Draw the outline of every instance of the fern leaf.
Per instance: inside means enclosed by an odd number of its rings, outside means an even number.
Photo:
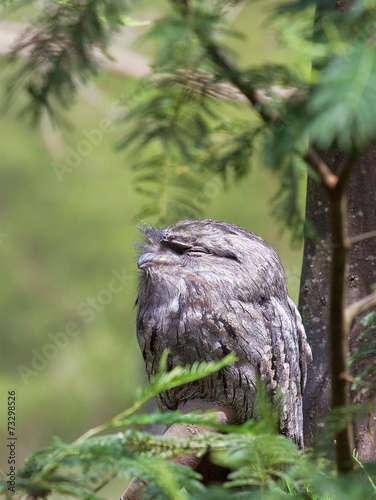
[[[306,126],[312,140],[324,149],[328,148],[334,145],[341,149],[348,150],[354,146],[360,148],[376,137],[376,117],[373,111],[373,105],[376,99],[376,51],[374,47],[363,46],[362,50],[353,52],[352,54],[335,58],[324,71],[320,82],[314,90],[309,105],[310,109],[309,122]]]

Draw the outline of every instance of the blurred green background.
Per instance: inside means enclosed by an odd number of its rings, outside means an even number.
[[[143,361],[137,345],[135,331],[135,303],[138,275],[134,242],[138,240],[137,214],[144,200],[133,191],[131,165],[126,153],[117,152],[115,146],[123,131],[117,125],[76,161],[78,165],[59,180],[54,170],[54,161],[63,161],[69,151],[76,151],[87,132],[99,128],[102,118],[109,117],[119,96],[131,93],[137,82],[134,78],[104,70],[87,88],[83,88],[73,107],[66,113],[72,127],[54,131],[46,120],[35,128],[11,110],[1,119],[0,218],[1,396],[1,435],[6,431],[6,399],[8,389],[17,392],[17,460],[20,468],[26,455],[37,448],[47,445],[53,435],[70,442],[91,427],[99,424],[126,408],[135,398],[136,389],[146,382]],[[278,184],[260,162],[254,164],[248,178],[224,191],[216,190],[202,216],[232,222],[249,229],[266,239],[277,251],[286,270],[290,295],[297,302],[302,248],[291,248],[288,233],[281,234],[281,226],[271,215],[271,200]],[[259,64],[267,60],[276,61],[290,56],[280,49],[266,22],[270,1],[245,4],[234,14],[234,27],[247,36],[244,40],[233,38],[227,44],[239,53],[239,62],[244,65]],[[136,41],[145,28],[127,28],[115,41],[115,45],[152,57],[154,48]],[[169,8],[166,3],[160,1],[141,3],[131,17],[154,20]],[[22,20],[33,13],[29,7],[1,21]],[[75,337],[62,334],[71,321],[76,325]],[[121,485],[107,491],[108,499],[122,492]],[[6,445],[0,450],[1,468],[5,470]],[[112,281],[119,274],[124,281]]]

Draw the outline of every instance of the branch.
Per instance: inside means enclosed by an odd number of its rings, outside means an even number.
[[[346,378],[347,381],[358,386],[369,389],[373,386],[371,384],[363,381],[355,377],[353,377],[349,375],[347,375]]]
[[[100,65],[115,73],[129,75],[138,78],[149,76],[151,80],[162,80],[175,76],[173,75],[151,75],[152,68],[149,59],[142,55],[133,51],[111,44],[107,52],[110,56],[110,58],[104,56],[98,48],[94,48],[94,53],[98,60]],[[184,88],[184,81],[189,89],[199,93],[206,94],[205,80],[209,82],[215,90],[209,92],[209,97],[218,98],[224,100],[237,101],[245,103],[250,103],[244,94],[230,84],[222,83],[215,83],[214,78],[209,79],[208,75],[202,75],[193,71],[179,70],[176,73],[182,77],[182,82],[178,84]],[[23,23],[14,22],[10,23],[2,23],[0,27],[0,54],[9,54],[16,42],[26,27]],[[270,89],[273,93],[286,100],[293,98],[297,99],[301,99],[305,97],[305,93],[296,88],[285,88],[278,86],[272,86]],[[266,102],[273,99],[260,89],[259,93],[262,100]],[[24,50],[21,55],[26,57],[30,57],[30,50]],[[191,81],[196,86],[190,86]]]
[[[376,230],[371,230],[373,231],[366,232],[352,237],[348,240],[350,245],[363,241],[370,238],[376,237]]]
[[[212,60],[222,71],[224,75],[247,99],[254,108],[265,123],[270,123],[276,121],[279,117],[278,113],[270,108],[265,101],[263,93],[252,85],[249,81],[244,80],[241,72],[234,63],[226,54],[222,49],[218,47],[211,37],[205,31],[201,30],[194,26],[194,31],[207,51]],[[332,190],[337,186],[338,178],[312,148],[311,147],[303,158],[319,175],[326,190]],[[192,15],[193,13],[188,2],[183,0],[174,0],[173,2],[184,15]]]
[[[347,307],[345,311],[345,317],[349,325],[352,321],[356,317],[360,315],[376,305],[376,292],[374,292],[361,299]]]
[[[346,320],[345,309],[345,277],[348,249],[348,241],[346,227],[347,201],[343,185],[338,188],[339,179],[332,189],[326,186],[329,204],[329,216],[332,252],[330,287],[329,330],[330,354],[331,389],[331,407],[332,411],[349,405],[349,384],[347,380],[348,370],[348,344],[349,324]],[[352,427],[349,422],[345,428],[336,434],[336,459],[338,472],[348,472],[353,468],[352,453],[354,446],[354,440]]]
[[[182,88],[186,88],[191,91],[201,95],[226,101],[237,101],[246,104],[250,103],[249,99],[236,87],[229,83],[217,82],[215,76],[188,70],[179,69],[175,74],[156,74],[151,76],[150,79],[157,82],[161,81],[163,84],[168,83],[171,85],[178,85]],[[305,98],[305,93],[294,87],[288,88],[284,88],[280,86],[271,86],[270,91],[277,95],[282,99],[287,100],[294,98],[295,100]],[[272,101],[272,97],[267,94],[266,90],[257,90],[259,101],[265,103]]]
[[[193,31],[200,40],[203,46],[214,63],[221,69],[224,76],[237,87],[248,100],[256,110],[265,123],[269,123],[279,117],[278,114],[273,110],[268,107],[262,97],[262,93],[250,83],[244,79],[242,73],[232,60],[228,58],[227,54],[220,48],[206,31],[193,23]],[[187,0],[174,0],[172,1],[183,16],[194,16],[194,12]]]
[[[204,34],[197,30],[196,33],[198,35],[212,60],[218,67],[222,69],[224,76],[235,85],[248,100],[251,105],[256,109],[258,113],[265,123],[269,123],[276,120],[278,116],[277,112],[269,108],[263,99],[263,95],[260,91],[247,81],[244,80],[239,69],[236,66],[227,56],[224,51],[215,44],[208,35]]]
[[[325,189],[330,191],[334,189],[338,182],[338,178],[330,169],[327,165],[315,151],[311,147],[303,158],[319,175],[321,179],[322,184]]]
[[[202,41],[213,61],[223,70],[224,74],[246,97],[251,105],[253,106],[265,123],[270,123],[276,121],[279,117],[277,112],[269,108],[266,103],[262,92],[254,87],[247,81],[243,80],[239,70],[223,51],[216,46],[215,44],[207,35],[203,36],[198,33]],[[326,189],[334,189],[339,179],[311,147],[303,158],[320,176],[323,184]]]

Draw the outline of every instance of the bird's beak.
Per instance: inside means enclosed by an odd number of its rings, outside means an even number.
[[[153,255],[147,252],[142,254],[141,255],[138,260],[137,264],[139,269],[144,269],[148,263],[151,263],[153,259],[152,260]]]

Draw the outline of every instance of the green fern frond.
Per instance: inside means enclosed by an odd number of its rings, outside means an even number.
[[[308,121],[306,128],[312,140],[325,149],[335,146],[341,149],[348,150],[354,146],[360,148],[376,137],[376,118],[373,112],[373,104],[376,98],[376,51],[374,47],[363,46],[362,50],[357,51],[352,54],[335,58],[323,73],[321,80],[314,90],[309,105]]]
[[[122,0],[109,0],[102,2],[95,0],[84,1],[74,0],[70,2],[50,2],[45,5],[43,12],[17,41],[10,57],[10,62],[18,61],[21,51],[27,50],[29,54],[27,60],[20,63],[20,67],[10,78],[7,85],[6,106],[21,89],[28,95],[28,104],[23,108],[22,113],[30,116],[34,122],[38,121],[45,110],[53,122],[57,122],[61,114],[60,110],[72,104],[79,84],[86,83],[89,77],[97,73],[98,63],[93,49],[98,48],[106,55],[110,37],[117,30],[125,5]]]
[[[217,362],[203,362],[201,363],[195,362],[190,366],[181,367],[180,365],[167,372],[167,364],[168,352],[166,349],[161,357],[160,364],[157,374],[149,381],[148,386],[140,392],[138,396],[140,400],[147,400],[162,392],[166,391],[184,384],[192,382],[199,379],[210,375],[235,362],[237,358],[234,353],[230,353],[221,360]]]
[[[216,460],[220,457],[220,463],[225,464],[235,471],[229,475],[229,480],[227,487],[232,488],[243,486],[266,486],[278,477],[282,480],[286,474],[286,467],[293,467],[297,462],[303,458],[292,442],[282,436],[262,435],[262,436],[243,438],[237,443],[233,438],[231,449],[225,451],[219,454],[215,454]]]
[[[305,223],[303,205],[303,197],[300,188],[302,185],[302,180],[305,176],[305,167],[299,155],[291,155],[279,173],[279,188],[273,200],[273,213],[276,218],[282,222],[281,227],[287,227],[291,232],[291,239],[293,243],[299,243],[302,239],[305,228]]]
[[[349,359],[349,365],[357,369],[358,374],[356,378],[352,380],[353,388],[359,387],[366,388],[372,392],[376,392],[376,384],[375,380],[376,374],[376,338],[375,334],[376,330],[376,311],[372,311],[361,320],[361,324],[366,328],[359,336],[359,346],[355,353],[352,354]],[[364,369],[364,364],[368,365]]]
[[[129,419],[147,400],[161,392],[212,374],[235,361],[235,356],[230,354],[218,362],[195,363],[190,367],[176,367],[170,371],[166,372],[168,350],[162,355],[158,372],[145,389],[138,391],[138,399],[133,406],[104,424],[90,430],[71,444],[65,444],[56,437],[49,447],[37,451],[28,458],[23,468],[18,471],[18,488],[37,497],[46,495],[47,491],[56,491],[80,498],[96,498],[88,489],[87,480],[92,479],[91,470],[94,463],[94,470],[110,471],[114,474],[120,474],[125,471],[136,470],[146,479],[156,483],[163,491],[163,478],[158,478],[154,471],[156,467],[166,467],[184,478],[184,486],[188,489],[190,477],[195,484],[199,476],[188,468],[176,468],[171,464],[164,465],[161,461],[154,463],[155,455],[170,457],[180,453],[197,452],[205,453],[209,446],[203,437],[195,438],[192,442],[175,440],[139,431],[129,430],[115,435],[95,437],[98,433],[121,426],[137,423],[137,418]],[[168,417],[171,422],[182,422],[185,418],[176,412]],[[193,420],[200,421],[207,425],[211,418],[193,416]],[[151,459],[148,461],[141,461],[137,458],[140,454]],[[200,487],[194,484],[192,488],[196,490]],[[181,485],[178,480],[179,490]]]

